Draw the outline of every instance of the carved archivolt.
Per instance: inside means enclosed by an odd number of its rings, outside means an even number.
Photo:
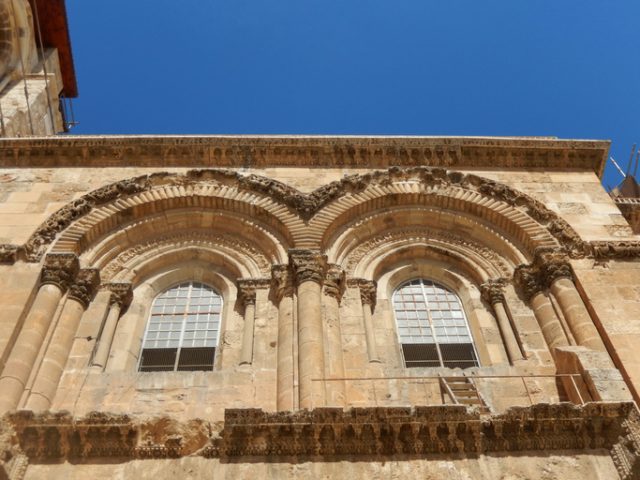
[[[450,233],[418,228],[390,231],[373,237],[364,242],[358,244],[345,258],[344,263],[346,272],[350,275],[356,275],[356,270],[360,273],[363,269],[362,265],[367,264],[379,258],[385,250],[397,247],[397,241],[404,245],[426,244],[442,250],[462,253],[472,261],[475,257],[478,268],[487,270],[487,273],[500,276],[510,276],[513,272],[507,261],[493,250],[487,247],[472,241]]]
[[[166,235],[155,238],[145,243],[136,245],[120,253],[103,267],[102,275],[105,280],[109,280],[115,277],[129,262],[138,260],[147,253],[175,249],[182,249],[190,247],[200,247],[212,250],[218,248],[233,253],[243,259],[247,269],[247,274],[262,274],[267,277],[270,273],[271,264],[264,254],[248,243],[241,240],[234,236],[222,234],[218,235],[212,234],[183,232],[176,235]]]
[[[84,237],[94,225],[103,221],[104,217],[91,214],[99,206],[108,204],[127,215],[144,212],[144,203],[160,203],[171,198],[186,198],[196,206],[202,197],[223,197],[219,208],[242,208],[250,215],[260,215],[279,228],[285,236],[297,235],[292,245],[301,248],[317,248],[329,225],[339,220],[338,216],[373,197],[390,197],[414,190],[417,195],[406,196],[408,203],[418,198],[432,198],[442,208],[457,210],[464,208],[470,212],[506,225],[513,225],[512,234],[524,237],[517,240],[526,243],[526,238],[536,238],[534,247],[560,245],[573,256],[583,256],[589,248],[571,227],[540,202],[507,186],[474,175],[428,167],[392,168],[386,170],[349,176],[324,186],[309,194],[304,194],[291,187],[272,179],[255,175],[243,175],[235,171],[222,169],[192,170],[184,174],[162,172],[121,181],[91,192],[63,207],[41,225],[22,248],[22,255],[29,261],[37,261],[59,234],[67,229],[69,233],[68,243],[74,238]],[[79,218],[85,218],[81,225],[71,226]],[[505,205],[511,208],[498,210]]]

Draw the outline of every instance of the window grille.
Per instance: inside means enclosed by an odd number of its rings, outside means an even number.
[[[143,342],[143,346],[139,366],[140,372],[165,371],[195,371],[199,370],[212,371],[218,339],[222,306],[222,297],[208,286],[200,283],[188,282],[173,287],[158,295],[153,303]]]
[[[399,338],[402,348],[406,367],[433,367],[466,368],[479,366],[477,354],[465,315],[460,301],[457,295],[445,287],[429,280],[417,279],[404,284],[395,291],[393,297],[393,304]]]

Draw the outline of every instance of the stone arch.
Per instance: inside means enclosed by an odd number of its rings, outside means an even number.
[[[38,228],[23,247],[27,261],[38,261],[51,243],[55,242],[53,250],[81,254],[121,226],[150,215],[186,209],[208,211],[217,210],[250,220],[283,244],[277,247],[282,253],[296,244],[293,232],[302,230],[303,224],[295,209],[303,196],[293,189],[276,181],[253,175],[245,176],[230,170],[214,169],[210,170],[192,170],[182,174],[163,172],[120,181],[90,192],[60,209]]]

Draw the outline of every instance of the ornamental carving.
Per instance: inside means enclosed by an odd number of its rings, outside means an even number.
[[[271,281],[270,279],[240,279],[237,281],[238,297],[238,301],[246,307],[248,305],[255,305],[256,299],[256,290],[269,288]]]
[[[290,265],[286,264],[279,264],[272,267],[272,273],[271,290],[275,303],[279,303],[283,297],[291,297],[293,294],[292,274]]]
[[[330,264],[327,269],[326,275],[324,281],[324,293],[340,301],[344,292],[345,286],[345,271],[338,265],[334,264]]]
[[[640,258],[640,242],[634,241],[590,241],[590,246],[593,258],[599,261],[613,259],[618,259],[623,260]]]
[[[8,244],[0,244],[0,264],[12,264],[16,262],[18,257],[18,252],[20,247],[18,245]]]
[[[57,286],[63,291],[67,290],[79,270],[79,263],[78,258],[75,254],[65,253],[49,254],[45,257],[44,265],[41,274],[41,284],[53,284]]]
[[[525,213],[548,230],[571,256],[580,257],[588,253],[588,246],[567,223],[548,209],[540,202],[527,195],[499,183],[470,174],[431,167],[417,166],[413,167],[392,167],[385,170],[347,176],[340,180],[332,182],[306,195],[287,185],[272,179],[251,174],[246,176],[235,171],[223,169],[212,169],[192,170],[182,174],[162,172],[120,181],[91,192],[63,207],[42,224],[24,245],[25,258],[29,261],[38,261],[48,246],[61,231],[96,207],[130,195],[169,185],[181,186],[188,190],[197,185],[220,185],[267,196],[286,206],[307,221],[321,209],[342,196],[360,193],[373,186],[385,186],[395,182],[416,181],[435,192],[439,190],[442,195],[450,195],[461,189],[480,193],[486,197],[501,201]]]
[[[94,296],[100,283],[100,274],[98,269],[81,269],[72,283],[69,288],[68,298],[76,300],[82,304],[85,309],[88,307]]]
[[[400,231],[391,231],[374,237],[360,244],[349,253],[345,262],[347,272],[352,274],[358,265],[366,255],[371,253],[375,248],[392,242],[401,239],[404,241],[423,242],[430,244],[442,243],[444,246],[451,245],[455,248],[460,248],[471,251],[490,263],[497,273],[503,276],[510,276],[511,270],[504,258],[491,249],[468,239],[463,238],[448,232],[442,232],[424,228],[414,228],[412,229],[403,229]],[[482,228],[479,224],[477,228]]]
[[[104,285],[104,288],[110,291],[109,305],[117,305],[122,310],[126,309],[130,304],[133,298],[132,284],[127,282],[112,282]]]
[[[291,249],[289,253],[290,262],[293,273],[296,286],[307,281],[311,281],[322,284],[324,279],[327,266],[326,263],[326,255],[323,255],[316,251],[300,249]]]
[[[351,287],[355,287],[359,288],[360,297],[362,305],[369,305],[373,308],[376,304],[377,292],[377,281],[369,280],[361,278],[354,278],[348,280],[347,284]]]
[[[552,283],[561,278],[567,278],[573,281],[573,271],[566,255],[562,253],[552,252],[554,253],[544,253],[536,256],[536,260],[534,262],[540,271],[541,281],[548,289]]]
[[[516,268],[514,274],[514,282],[523,294],[524,298],[527,302],[534,296],[546,289],[540,280],[540,276],[538,270],[532,266],[523,264]]]
[[[174,246],[177,248],[183,248],[191,246],[199,246],[211,248],[217,246],[225,247],[241,253],[254,261],[257,265],[261,272],[265,273],[269,272],[270,264],[264,254],[240,239],[231,235],[220,234],[216,235],[212,234],[205,234],[197,232],[191,232],[172,235],[163,235],[144,243],[136,245],[122,252],[102,269],[102,276],[106,279],[111,279],[131,260],[137,258],[144,253],[168,246]]]
[[[499,279],[495,279],[489,280],[480,286],[481,295],[484,300],[491,305],[498,303],[505,303],[504,289],[507,283],[506,279],[501,278]]]

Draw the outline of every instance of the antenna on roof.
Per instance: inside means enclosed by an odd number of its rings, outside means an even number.
[[[634,176],[635,178],[637,173],[638,167],[638,165],[640,161],[640,151],[637,151],[636,154],[636,159],[634,171]]]
[[[626,176],[627,176],[630,174],[631,168],[632,163],[634,154],[635,153],[637,144],[634,143],[632,147],[627,169]]]

